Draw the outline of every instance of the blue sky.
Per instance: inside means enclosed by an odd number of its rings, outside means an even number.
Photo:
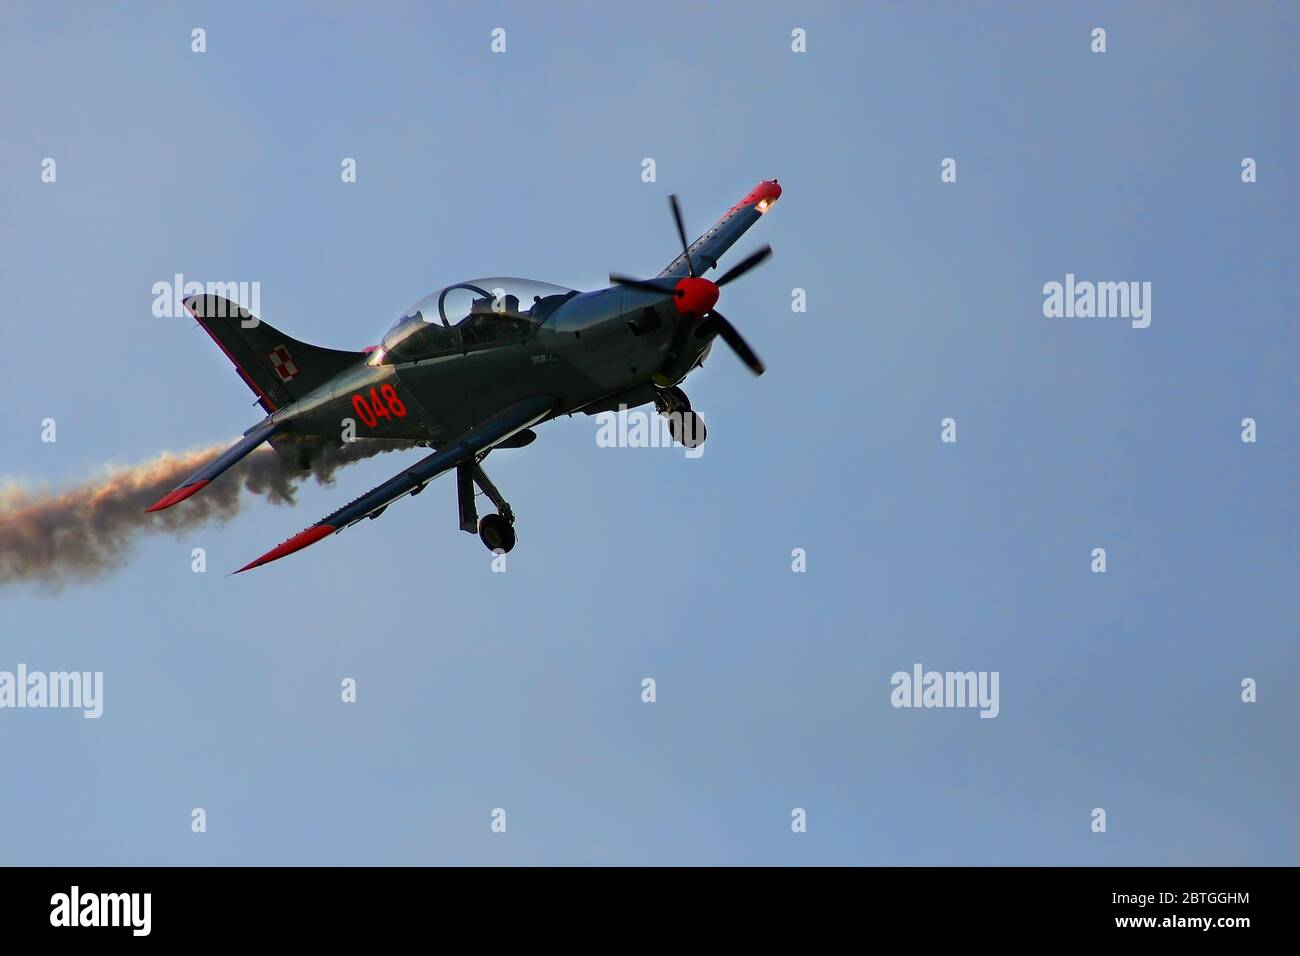
[[[771,242],[774,260],[725,290],[721,304],[769,364],[760,380],[719,350],[685,386],[710,423],[706,451],[597,448],[593,418],[548,424],[530,449],[493,454],[490,471],[519,514],[519,545],[500,575],[476,538],[456,532],[453,481],[273,567],[230,578],[232,570],[398,470],[393,455],[355,465],[332,488],[304,487],[294,509],[253,501],[229,524],[140,540],[119,573],[51,595],[18,585],[1,592],[0,669],[103,670],[105,714],[0,710],[0,862],[36,864],[801,864],[1293,864],[1297,862],[1296,545],[1296,8],[1288,5],[576,4],[80,4],[74,17],[19,2],[0,11],[0,255],[6,281],[0,475],[61,486],[104,466],[231,438],[258,420],[250,393],[193,323],[152,316],[152,283],[173,277],[261,282],[262,318],[299,339],[346,349],[373,344],[402,308],[441,285],[479,275],[517,275],[593,289],[612,271],[654,275],[677,251],[664,197],[679,192],[694,236],[762,178],[779,176],[786,195],[731,255]],[[1001,714],[891,708],[889,675],[919,662],[932,669],[999,671]],[[1152,324],[1044,318],[1042,286],[1065,277],[1152,282]],[[207,549],[209,573],[190,572],[191,548]],[[1092,548],[1107,548],[1108,572],[1089,573]],[[957,419],[957,444],[939,442],[942,418]],[[340,183],[342,158],[357,159],[358,183]],[[342,678],[357,679],[358,703],[340,703]],[[1258,161],[1258,183],[1240,182],[1242,157]],[[1258,703],[1240,702],[1242,678],[1258,680]],[[808,832],[791,833],[791,808],[807,809]],[[57,184],[40,182],[42,158],[57,159]],[[942,158],[957,159],[957,183],[940,183]],[[207,53],[189,52],[192,28],[207,30]],[[507,53],[490,53],[492,28],[507,30]],[[1090,832],[1092,808],[1107,809],[1107,833]],[[807,549],[807,573],[791,573],[791,549]],[[58,421],[58,442],[39,441],[44,417]],[[1258,421],[1258,443],[1239,440],[1246,416]],[[807,289],[808,312],[790,311],[793,288]],[[206,809],[207,833],[190,832],[193,807]],[[1088,49],[1096,26],[1107,29],[1107,53]],[[793,28],[807,30],[807,53],[790,51]],[[494,807],[508,813],[506,834],[489,830]],[[645,676],[657,680],[657,702],[640,701]],[[641,182],[643,158],[656,159],[657,182]]]

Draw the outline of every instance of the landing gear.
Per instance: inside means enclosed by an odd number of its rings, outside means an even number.
[[[492,552],[509,552],[515,547],[516,535],[514,528],[515,516],[510,506],[480,466],[481,457],[472,463],[459,466],[457,472],[459,515],[461,530],[470,533],[477,532],[484,545]],[[475,484],[492,500],[498,511],[478,519],[474,498]]]
[[[696,412],[691,409],[689,399],[682,389],[676,386],[660,389],[655,399],[656,410],[667,419],[672,439],[687,448],[696,448],[703,444],[707,436],[707,432],[703,418]]]
[[[514,548],[516,541],[516,535],[511,523],[505,516],[499,513],[493,513],[484,516],[479,523],[478,530],[480,538],[488,549],[495,553],[508,553]]]
[[[688,410],[684,412],[669,415],[668,420],[670,433],[673,439],[689,449],[693,449],[702,445],[707,437],[707,431],[702,417],[696,411]]]
[[[656,410],[661,414],[666,414],[676,411],[690,411],[691,405],[688,396],[680,387],[674,385],[669,387],[658,389],[655,399]]]

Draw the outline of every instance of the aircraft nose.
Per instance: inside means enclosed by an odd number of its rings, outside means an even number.
[[[685,277],[678,282],[674,291],[674,305],[680,314],[697,317],[703,315],[712,309],[719,297],[719,288],[715,283],[707,279],[695,277]]]

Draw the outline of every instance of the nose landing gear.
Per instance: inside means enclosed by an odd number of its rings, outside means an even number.
[[[678,386],[659,389],[654,402],[658,413],[666,418],[672,439],[687,448],[696,448],[703,444],[707,436],[707,432],[703,418],[696,412],[691,409],[689,399]]]

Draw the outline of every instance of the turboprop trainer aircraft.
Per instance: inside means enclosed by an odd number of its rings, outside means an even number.
[[[734,326],[715,308],[721,290],[772,254],[766,244],[712,280],[702,276],[779,198],[782,188],[773,180],[761,182],[689,246],[679,204],[673,195],[669,203],[683,251],[653,280],[611,274],[611,287],[585,293],[527,280],[495,278],[458,282],[436,291],[406,310],[375,347],[358,352],[320,348],[288,337],[229,300],[212,294],[188,297],[184,305],[228,356],[267,414],[241,438],[147,510],[163,510],[192,496],[265,441],[295,466],[308,467],[316,456],[341,446],[346,420],[351,419],[358,438],[384,439],[437,450],[238,570],[243,571],[277,560],[366,518],[377,518],[399,497],[418,494],[435,477],[453,469],[457,472],[460,529],[477,533],[490,551],[509,552],[516,542],[514,512],[482,468],[483,461],[493,448],[527,446],[540,423],[578,411],[591,414],[654,402],[676,440],[693,448],[705,439],[703,424],[679,386],[720,337],[756,376],[765,367]],[[485,492],[498,511],[477,519],[474,486]]]

